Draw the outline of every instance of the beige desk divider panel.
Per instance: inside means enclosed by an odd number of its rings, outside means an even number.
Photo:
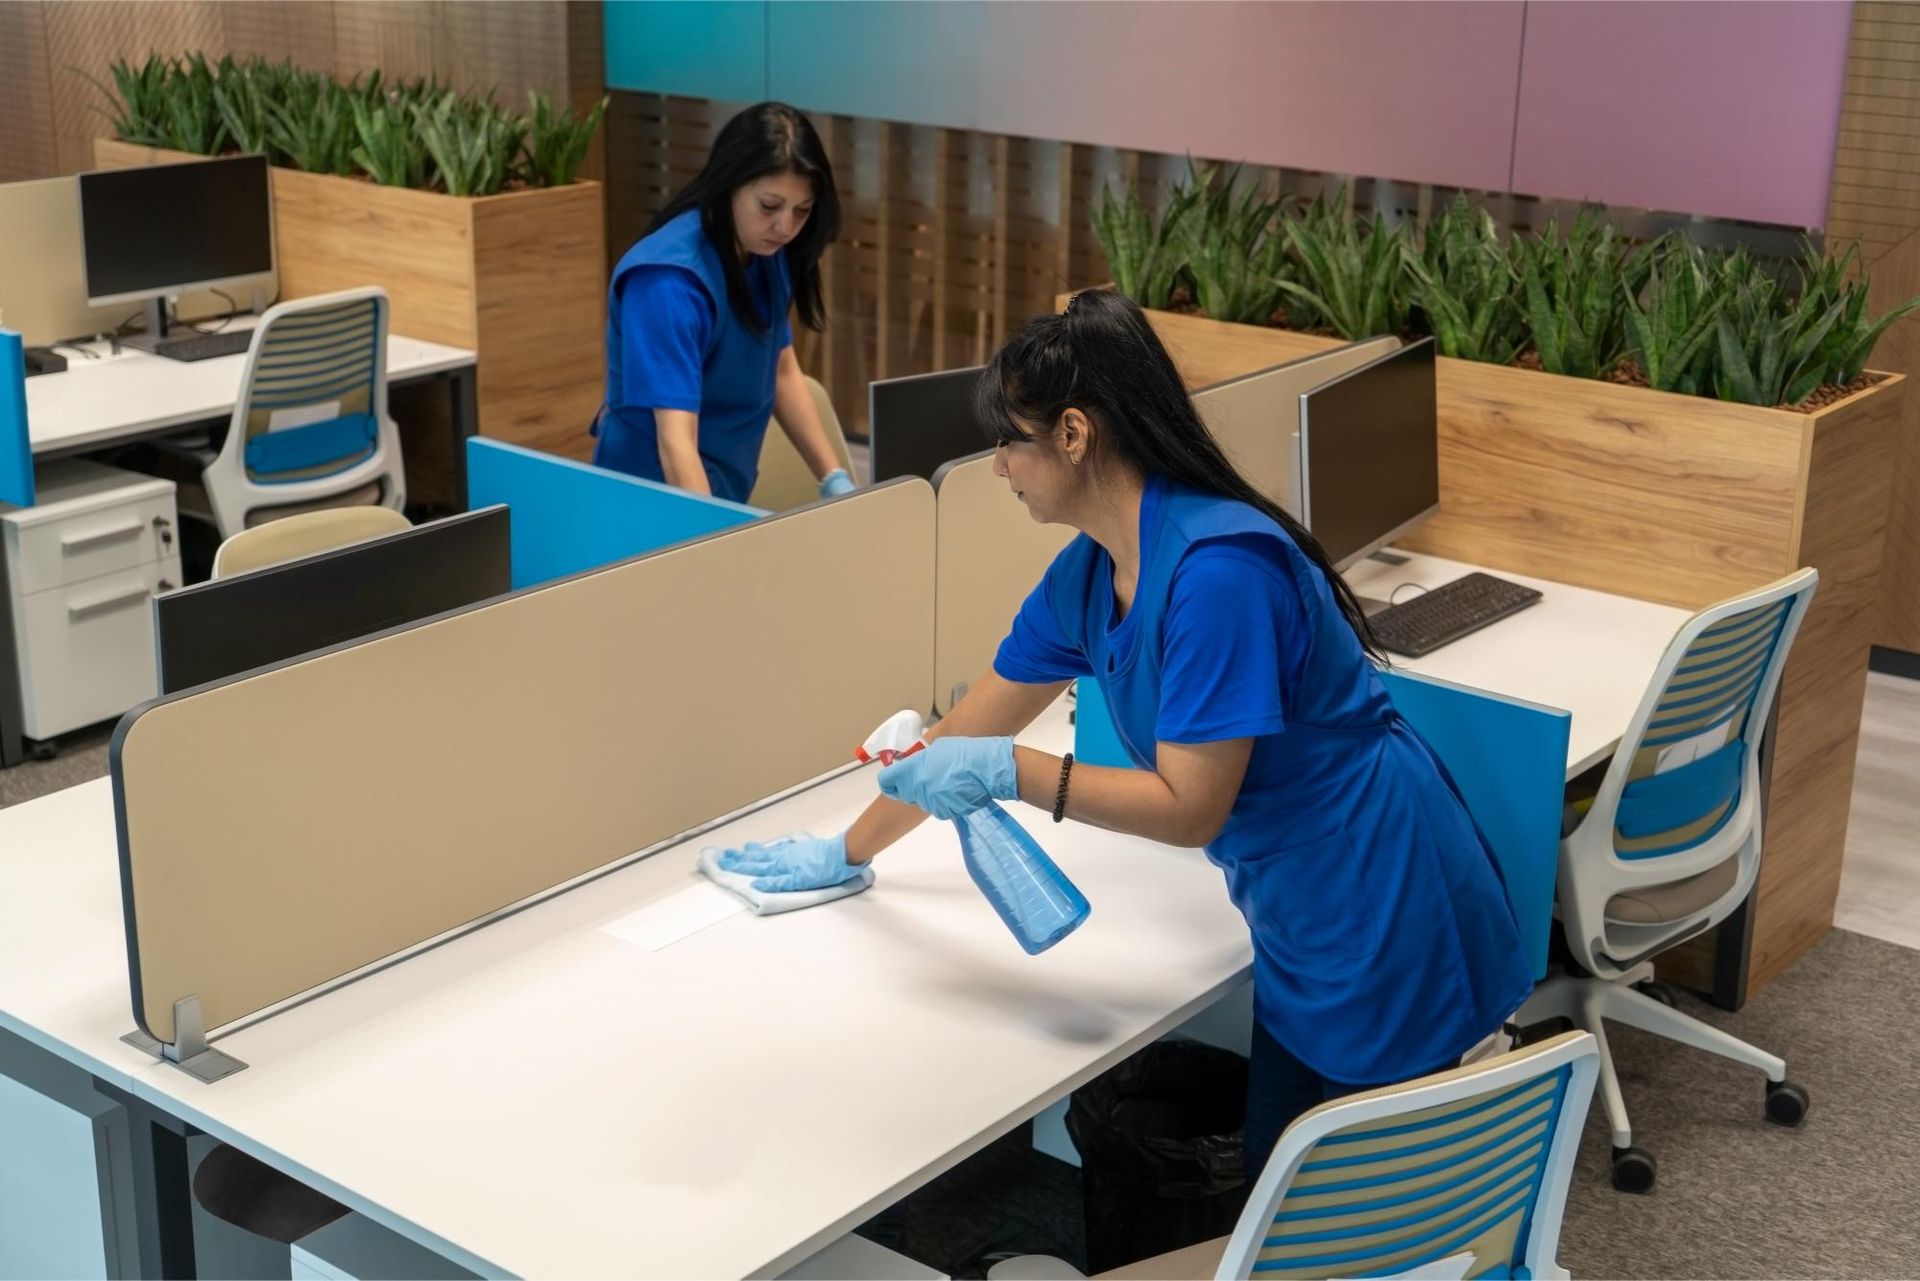
[[[934,495],[915,478],[743,526],[136,711],[117,731],[113,767],[136,1020],[154,1038],[173,1041],[175,999],[198,995],[208,1030],[236,1020],[832,769],[889,713],[928,704],[933,638]]]
[[[936,623],[934,705],[943,714],[951,709],[956,686],[974,681],[987,670],[1020,605],[1076,531],[1069,526],[1038,523],[993,470],[992,452],[946,464],[935,476],[937,491]]]
[[[28,345],[42,345],[111,330],[140,311],[140,303],[119,303],[96,308],[87,305],[77,177],[68,177],[0,184],[0,321],[23,334]],[[226,304],[207,291],[188,291],[179,302],[181,315],[197,318],[225,313]],[[275,294],[275,276],[269,273],[225,289],[246,308],[255,294],[262,302]],[[62,353],[73,364],[84,363],[85,357],[71,351]]]
[[[1293,511],[1294,434],[1299,428],[1299,395],[1400,347],[1399,339],[1389,336],[1369,339],[1265,369],[1199,390],[1192,395],[1198,411],[1237,469],[1258,491]]]

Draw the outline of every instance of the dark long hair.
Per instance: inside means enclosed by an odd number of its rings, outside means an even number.
[[[1326,577],[1333,599],[1369,657],[1380,659],[1380,652],[1356,597],[1313,536],[1275,502],[1255,490],[1233,467],[1197,412],[1174,363],[1139,307],[1120,293],[1101,290],[1077,294],[1064,314],[1036,316],[1025,323],[997,350],[977,386],[975,412],[994,445],[1034,440],[1025,423],[1039,424],[1050,433],[1067,408],[1078,408],[1098,425],[1094,449],[1110,448],[1125,463],[1193,489],[1245,503],[1275,521]]]
[[[804,114],[781,102],[763,102],[739,112],[722,127],[699,174],[673,197],[649,224],[648,235],[688,210],[698,209],[704,232],[720,253],[732,312],[755,334],[765,333],[767,321],[756,313],[739,254],[731,200],[738,189],[765,176],[792,173],[811,180],[814,205],[800,233],[785,247],[795,306],[803,323],[817,332],[826,326],[818,262],[824,250],[840,234],[841,210],[831,166],[817,132]]]

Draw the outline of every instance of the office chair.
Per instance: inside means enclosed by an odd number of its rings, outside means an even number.
[[[759,475],[748,501],[750,505],[770,511],[788,510],[820,499],[818,483],[777,422],[769,422],[759,461]],[[824,386],[810,375],[806,379],[818,415],[839,465],[852,474],[851,460],[841,423]]]
[[[224,540],[217,549],[212,566],[212,578],[227,577],[410,528],[410,523],[402,513],[383,506],[330,508],[278,519],[242,531]]]
[[[1485,1061],[1319,1105],[1295,1120],[1282,1135],[1230,1236],[1117,1269],[1106,1276],[1154,1278],[1329,1278],[1401,1274],[1440,1277],[1568,1277],[1555,1259],[1568,1186],[1597,1071],[1599,1052],[1593,1036],[1573,1031]],[[1080,1276],[1060,1260],[1033,1255],[998,1265],[988,1273],[995,1281],[1037,1281]]]
[[[253,332],[237,401],[224,443],[217,455],[204,455],[199,485],[182,489],[181,509],[213,520],[222,539],[271,520],[321,508],[375,504],[399,510],[404,507],[405,489],[398,429],[388,414],[385,366],[389,303],[384,289],[367,287],[279,303],[267,311]]]
[[[1711,606],[1687,621],[1670,643],[1589,808],[1562,840],[1556,893],[1558,914],[1576,970],[1543,981],[1517,1017],[1523,1024],[1561,1017],[1594,1034],[1600,1049],[1600,1092],[1612,1130],[1614,1187],[1642,1193],[1654,1186],[1653,1156],[1636,1148],[1602,1024],[1614,1020],[1762,1070],[1767,1078],[1765,1116],[1778,1124],[1798,1125],[1810,1103],[1805,1090],[1786,1080],[1783,1060],[1675,1009],[1652,984],[1655,956],[1715,926],[1746,900],[1756,881],[1763,849],[1759,749],[1790,647],[1817,585],[1817,571],[1806,568],[1761,589]]]

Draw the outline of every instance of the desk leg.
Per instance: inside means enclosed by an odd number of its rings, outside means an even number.
[[[5,557],[0,554],[0,768],[16,766],[23,758],[23,710],[20,675],[17,659],[16,622],[12,617],[11,604],[12,595]]]
[[[190,1169],[187,1141],[191,1127],[148,1103],[118,1089],[100,1083],[96,1088],[126,1106],[131,1129],[135,1177],[135,1204],[141,1260],[140,1275],[170,1281],[192,1281],[197,1275],[197,1259],[194,1245]]]
[[[448,386],[454,437],[451,467],[456,511],[466,511],[469,505],[466,440],[477,434],[477,365],[470,365],[448,374]]]

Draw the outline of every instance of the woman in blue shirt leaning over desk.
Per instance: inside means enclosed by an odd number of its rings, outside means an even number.
[[[854,487],[829,445],[792,346],[789,308],[816,331],[825,323],[818,259],[839,232],[840,208],[830,165],[814,128],[803,113],[771,101],[745,109],[723,126],[701,171],[655,218],[648,231],[619,261],[610,281],[605,400],[594,425],[596,465],[743,503],[753,490],[768,419],[775,418],[820,483],[822,496],[836,496]]]
[[[995,356],[980,384],[978,412],[997,448],[997,468],[1035,519],[1080,529],[1024,603],[992,666],[930,736],[929,748],[880,772],[881,797],[840,838],[793,838],[730,860],[774,890],[836,883],[929,815],[952,818],[994,799],[1019,799],[1087,823],[1183,846],[1203,845],[1253,934],[1256,1014],[1245,1147],[1251,1177],[1294,1116],[1327,1098],[1448,1068],[1495,1035],[1532,986],[1497,866],[1434,755],[1388,700],[1357,601],[1308,532],[1238,476],[1202,423],[1168,354],[1136,305],[1115,293],[1081,293],[1064,314],[1031,319]],[[1097,676],[1135,769],[1091,767],[1014,745],[1012,739],[1076,677]]]

